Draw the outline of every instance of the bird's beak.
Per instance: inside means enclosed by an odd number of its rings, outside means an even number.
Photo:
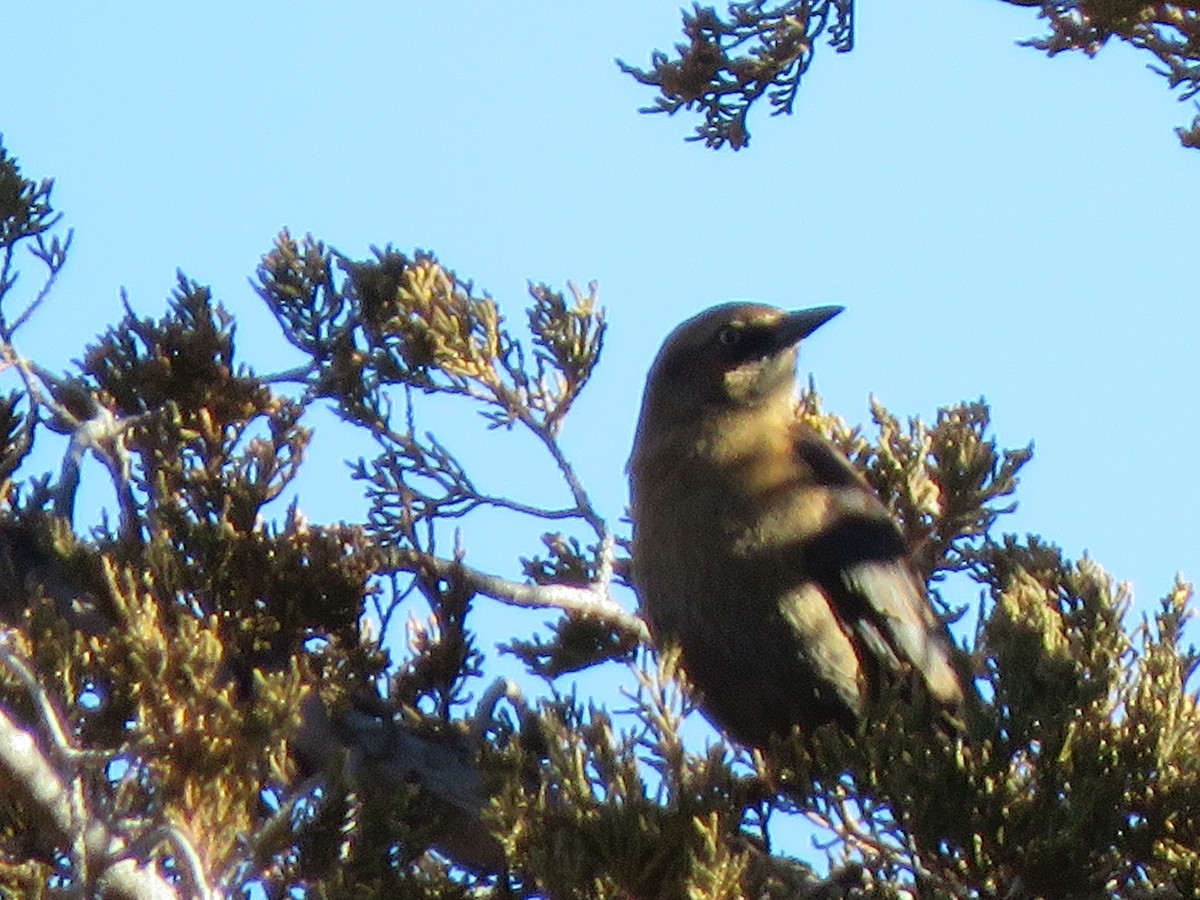
[[[819,327],[843,311],[843,306],[824,306],[814,308],[789,312],[780,319],[776,326],[780,349],[794,345],[811,334]]]

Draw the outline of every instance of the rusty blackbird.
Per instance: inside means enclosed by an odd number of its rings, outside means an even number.
[[[706,716],[739,742],[761,748],[798,725],[804,732],[830,721],[851,729],[865,716],[883,681],[924,692],[939,706],[954,708],[962,701],[962,686],[951,660],[950,642],[911,564],[901,532],[880,499],[836,448],[796,418],[795,369],[799,342],[842,310],[835,306],[789,312],[764,304],[731,303],[713,307],[684,322],[666,339],[649,372],[629,468],[633,523],[633,580],[657,643],[676,643]]]

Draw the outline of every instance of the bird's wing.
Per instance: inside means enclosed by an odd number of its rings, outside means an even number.
[[[899,560],[893,563],[872,562],[850,567],[843,574],[848,597],[864,599],[868,614],[855,621],[856,631],[891,668],[898,671],[909,666],[921,675],[931,695],[942,704],[955,705],[962,700],[961,686],[950,659],[950,652],[944,628],[934,615],[906,560]]]
[[[945,629],[930,607],[926,594],[911,566],[904,538],[886,508],[840,452],[809,428],[799,428],[796,433],[796,453],[814,487],[824,495],[822,522],[803,538],[802,552],[806,570],[828,595],[833,609],[870,658],[893,672],[911,668],[920,674],[934,698],[951,706],[961,700],[961,686],[950,659],[950,649]]]

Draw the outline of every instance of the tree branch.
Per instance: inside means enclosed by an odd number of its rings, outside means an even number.
[[[438,557],[408,549],[398,548],[393,550],[388,567],[391,571],[424,572],[442,580],[458,582],[472,592],[515,607],[557,609],[571,615],[597,618],[630,635],[638,642],[646,644],[650,641],[649,629],[640,617],[627,611],[610,596],[611,563],[607,565],[608,579],[603,572],[595,583],[580,587],[561,584],[530,584],[513,581],[475,569],[458,561]]]
[[[0,645],[0,662],[30,695],[39,713],[51,749],[48,755],[40,745],[38,738],[12,716],[6,708],[0,707],[0,767],[7,777],[3,779],[33,813],[55,847],[73,856],[72,871],[84,873],[88,884],[97,888],[97,896],[134,900],[179,900],[180,892],[158,872],[147,851],[144,861],[134,857],[131,843],[108,827],[87,805],[82,779],[74,774],[68,776],[61,770],[74,768],[72,761],[87,756],[69,745],[67,731],[53,703],[20,656],[7,647],[7,633]],[[203,898],[209,896],[202,871],[195,866],[185,866],[194,883],[195,895]],[[178,854],[183,837],[175,834],[172,841]],[[197,859],[194,849],[180,862]],[[148,850],[160,842],[155,840],[143,848]]]

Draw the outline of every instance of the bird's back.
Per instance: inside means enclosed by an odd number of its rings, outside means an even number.
[[[702,695],[705,712],[739,740],[760,747],[795,724],[806,730],[832,720],[848,726],[861,718],[881,679],[914,678],[941,704],[957,705],[962,693],[950,662],[947,638],[909,564],[903,538],[882,503],[837,449],[795,419],[791,403],[779,409],[739,411],[710,422],[696,421],[684,454],[669,445],[642,448],[632,461],[635,580],[656,637],[680,643],[686,668]]]

